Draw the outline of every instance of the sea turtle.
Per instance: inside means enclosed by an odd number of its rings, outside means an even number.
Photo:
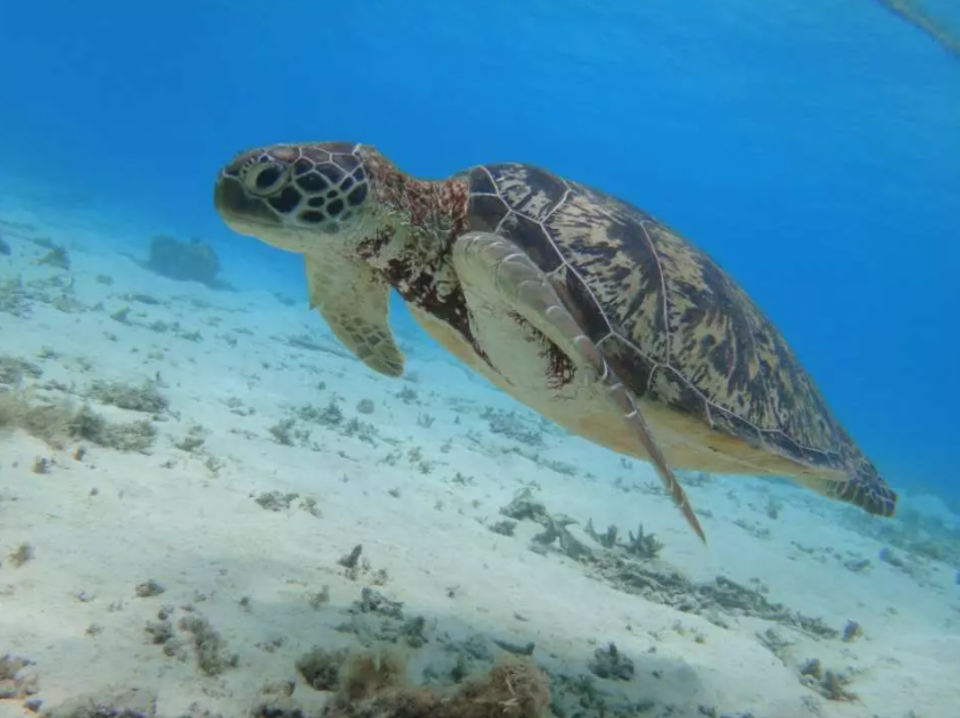
[[[242,152],[222,168],[213,191],[216,208],[230,229],[304,256],[310,301],[340,340],[371,369],[391,377],[402,375],[404,359],[389,329],[387,312],[390,287],[399,293],[420,325],[447,350],[513,397],[572,432],[613,450],[653,462],[665,487],[701,540],[705,536],[672,467],[726,473],[789,476],[818,492],[884,516],[893,515],[897,497],[839,423],[772,323],[715,262],[663,223],[630,204],[537,167],[511,163],[480,165],[435,182],[407,176],[370,145],[342,142],[274,145]]]

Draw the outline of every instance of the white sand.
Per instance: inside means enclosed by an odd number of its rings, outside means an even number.
[[[61,219],[58,227],[5,204],[0,233],[14,249],[14,257],[0,256],[0,281],[20,273],[32,292],[37,280],[72,277],[76,312],[33,300],[29,317],[0,312],[0,354],[36,361],[44,374],[25,383],[37,398],[67,396],[78,402],[93,379],[138,383],[158,376],[170,406],[154,422],[160,434],[149,454],[124,453],[88,444],[82,461],[72,457],[76,441],[58,451],[21,431],[0,432],[0,650],[35,661],[21,675],[36,676],[44,710],[78,695],[136,686],[156,691],[162,717],[205,711],[236,717],[253,708],[266,681],[297,679],[294,701],[315,712],[325,698],[298,677],[294,661],[313,646],[352,646],[353,634],[334,631],[374,574],[350,580],[336,561],[359,542],[373,570],[386,569],[385,597],[402,601],[405,616],[424,615],[429,643],[410,657],[412,674],[430,664],[448,670],[454,661],[448,646],[477,633],[518,644],[534,641],[540,665],[568,676],[584,675],[595,650],[611,642],[636,665],[630,681],[595,680],[599,689],[655,702],[645,716],[700,716],[711,705],[718,715],[955,718],[960,712],[960,591],[950,567],[927,561],[918,580],[876,558],[882,545],[848,528],[853,511],[789,486],[726,476],[689,489],[695,507],[713,512],[704,522],[711,544],[701,547],[664,496],[638,489],[657,480],[649,468],[548,428],[542,456],[576,466],[576,476],[563,475],[510,450],[531,448],[490,432],[480,413],[487,407],[515,410],[534,428],[538,420],[425,346],[406,347],[415,381],[381,379],[350,358],[290,346],[284,339],[301,334],[340,352],[319,318],[301,305],[286,308],[268,293],[217,292],[155,276],[122,257],[87,250],[98,240],[93,230]],[[614,522],[624,534],[641,523],[665,543],[661,559],[699,582],[723,575],[745,585],[758,578],[771,599],[841,630],[850,619],[862,624],[865,636],[848,644],[759,619],[721,614],[727,627],[615,589],[554,549],[543,556],[528,549],[541,525],[523,520],[512,538],[488,530],[521,487],[533,481],[547,511],[578,519],[571,531],[595,548],[581,528],[590,517],[599,531]],[[166,655],[144,630],[162,606],[189,607],[206,617],[238,657],[238,665],[213,678],[200,672],[187,644],[184,660]],[[267,430],[300,404],[324,406],[336,395],[345,414],[376,426],[375,446],[321,425],[297,422],[311,431],[308,447],[279,445]],[[799,681],[797,666],[815,656],[829,669],[852,674],[853,702],[829,701]],[[46,251],[26,239],[44,235],[70,248],[71,272],[31,264]],[[320,518],[292,503],[288,510],[266,511],[253,498],[271,490],[315,499]],[[778,658],[756,637],[770,627],[793,644]],[[203,427],[203,446],[193,454],[175,447],[195,424]],[[152,577],[166,589],[162,595],[138,598],[134,587]],[[0,701],[0,717],[30,714],[20,698]],[[110,420],[133,421],[149,416],[94,404]],[[33,558],[18,568],[9,556],[24,542],[33,548]],[[120,298],[128,292],[148,293],[163,303],[149,306]],[[855,574],[842,565],[850,557],[868,558],[872,567]],[[330,603],[313,609],[308,596],[329,585]],[[415,448],[433,468],[423,474],[407,456]],[[761,540],[733,522],[738,519],[770,532]],[[182,326],[163,334],[147,327],[158,320]],[[39,456],[53,460],[48,474],[33,473]],[[783,505],[777,521],[764,508],[773,497]],[[374,401],[373,414],[357,413],[361,398]],[[109,316],[130,305],[129,325]],[[405,387],[418,395],[410,404],[395,396]],[[416,424],[427,413],[436,420],[429,428]],[[110,287],[95,280],[98,273],[113,277]],[[56,355],[37,359],[44,346]],[[199,342],[181,336],[199,330]]]

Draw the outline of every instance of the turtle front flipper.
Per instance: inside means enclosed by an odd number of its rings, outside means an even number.
[[[651,459],[666,489],[695,533],[705,542],[705,535],[684,491],[655,440],[633,397],[563,303],[546,275],[525,252],[510,240],[491,233],[469,232],[461,236],[454,245],[452,260],[458,276],[468,292],[475,291],[481,295],[498,297],[566,354],[588,384],[596,384],[609,405],[636,437]]]
[[[310,307],[317,309],[337,338],[356,356],[370,368],[389,377],[401,377],[404,369],[404,356],[396,345],[388,323],[389,285],[382,281],[366,263],[339,257],[337,261],[322,260],[306,255],[305,262]]]

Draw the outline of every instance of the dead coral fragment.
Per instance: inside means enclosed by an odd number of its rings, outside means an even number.
[[[589,519],[585,527],[585,533],[600,544],[605,548],[610,549],[614,548],[617,544],[617,540],[619,532],[617,527],[611,524],[604,534],[598,534],[595,529],[591,518]]]
[[[646,534],[641,523],[638,528],[637,534],[628,531],[629,541],[619,541],[619,529],[614,525],[610,525],[604,534],[597,534],[591,519],[585,527],[585,533],[607,549],[621,550],[632,557],[650,560],[658,558],[660,552],[665,545],[655,538],[654,534]]]
[[[519,442],[534,447],[540,447],[545,446],[543,424],[536,426],[530,426],[530,422],[526,421],[514,412],[498,410],[488,407],[483,412],[480,418],[487,419],[491,433],[502,435]]]
[[[532,492],[529,488],[524,488],[517,493],[512,501],[506,506],[501,509],[500,513],[511,519],[518,520],[532,520],[544,524],[549,516],[543,503],[536,500]]]
[[[829,700],[844,702],[850,702],[858,700],[857,695],[845,689],[852,679],[847,675],[826,668],[818,658],[812,658],[800,667],[801,683],[817,691],[823,696]]]
[[[9,555],[10,562],[17,568],[21,567],[31,560],[35,557],[35,551],[32,545],[28,543],[22,543]]]
[[[193,635],[197,666],[204,674],[211,676],[220,675],[230,668],[234,668],[240,663],[238,654],[228,652],[225,641],[221,636],[209,623],[205,617],[198,615],[190,615],[182,618],[179,623],[181,629]]]
[[[157,436],[157,430],[150,422],[144,420],[125,423],[111,423],[88,407],[86,405],[71,418],[68,431],[71,437],[84,439],[92,443],[121,451],[138,452],[144,453],[151,447]]]
[[[42,375],[42,368],[33,363],[17,357],[5,356],[0,356],[0,383],[15,386],[19,385],[25,377],[37,378]]]
[[[316,647],[296,660],[296,668],[310,686],[319,691],[335,691],[339,683],[339,677],[341,669],[349,653],[349,649],[341,649],[332,651]]]
[[[336,563],[349,569],[355,568],[358,564],[364,547],[360,544],[356,544],[350,552],[342,556]]]
[[[46,254],[37,261],[37,265],[46,265],[65,270],[69,270],[71,265],[66,248],[55,244]]]
[[[642,525],[638,525],[638,530],[636,535],[628,531],[630,540],[624,547],[628,554],[645,559],[656,559],[665,544],[656,539],[654,534],[645,534]]]
[[[550,699],[547,679],[531,660],[523,658],[510,658],[494,666],[487,675],[463,683],[455,693],[447,694],[431,688],[409,685],[404,678],[404,662],[400,654],[392,652],[366,652],[349,655],[341,670],[337,694],[325,712],[327,718],[359,718],[369,716],[381,718],[542,718],[547,715]]]
[[[847,643],[852,642],[863,636],[863,630],[860,624],[855,621],[849,620],[844,628],[842,635],[842,641]]]
[[[0,280],[0,312],[8,313],[17,316],[28,316],[30,312],[30,303],[31,297],[21,277],[17,276]]]
[[[595,650],[593,659],[587,664],[590,672],[601,678],[625,681],[629,681],[634,677],[635,669],[633,661],[620,653],[615,644],[611,642],[607,648],[599,648]]]
[[[27,659],[6,654],[0,657],[0,700],[20,699],[35,694],[38,689],[36,676],[25,676],[20,673],[23,668],[33,665],[33,662]]]
[[[544,522],[545,530],[533,537],[534,550],[542,551],[548,546],[557,541],[563,553],[577,560],[589,557],[591,550],[574,536],[567,527],[578,522],[567,516],[559,515],[557,516],[547,516]]]
[[[168,406],[168,401],[159,391],[155,382],[147,381],[138,387],[120,382],[107,382],[98,380],[92,383],[88,392],[91,397],[104,404],[115,406],[122,409],[155,414],[164,411]]]
[[[517,525],[517,521],[507,520],[502,520],[489,526],[490,530],[495,533],[506,536],[514,536]]]
[[[166,589],[158,582],[152,578],[135,586],[135,594],[139,597],[143,598],[156,596],[164,593]]]
[[[353,653],[345,656],[338,674],[337,689],[337,701],[343,704],[350,704],[369,699],[395,689],[399,689],[404,684],[405,660],[398,651],[382,650],[378,652]]]
[[[7,429],[21,428],[31,435],[41,439],[55,448],[62,448],[63,441],[69,434],[70,409],[61,404],[44,404],[32,403],[22,392],[0,392],[0,430]]]
[[[56,401],[48,403],[34,402],[24,392],[0,392],[0,430],[19,428],[60,450],[71,439],[81,439],[97,445],[124,451],[146,452],[153,443],[157,434],[155,427],[148,421],[138,421],[127,423],[111,423],[85,405],[79,409],[66,402]]]
[[[72,698],[50,710],[43,710],[42,715],[46,718],[155,718],[157,697],[154,692],[145,688],[133,687],[122,691],[106,694],[99,692]]]

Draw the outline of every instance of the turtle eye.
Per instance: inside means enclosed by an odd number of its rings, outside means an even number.
[[[272,160],[266,160],[254,164],[250,166],[244,177],[244,183],[248,191],[259,196],[270,195],[280,188],[287,181],[288,169],[282,164]]]

